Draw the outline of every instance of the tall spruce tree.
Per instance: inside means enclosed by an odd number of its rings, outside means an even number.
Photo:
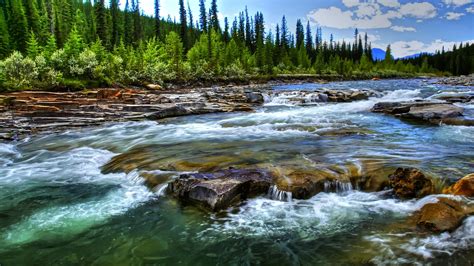
[[[205,2],[204,0],[200,0],[199,4],[200,10],[200,26],[202,31],[206,32],[208,29],[207,20],[207,16]]]
[[[184,4],[184,0],[179,0],[179,5],[180,25],[180,37],[184,47],[185,51],[186,51],[190,48],[188,43],[187,18],[186,9]]]
[[[4,58],[10,54],[10,38],[7,26],[7,22],[5,18],[3,8],[0,8],[0,58]]]
[[[18,0],[10,0],[9,3],[10,13],[9,11],[7,23],[9,29],[9,33],[11,44],[13,49],[22,52],[26,52],[26,45],[28,38],[29,33],[28,32],[28,27],[27,20],[22,2]]]
[[[158,38],[162,37],[161,36],[161,26],[160,9],[160,2],[159,0],[155,0],[154,3],[154,14],[155,26],[154,24],[155,30],[155,36]]]
[[[210,13],[210,25],[214,31],[218,32],[222,32],[221,31],[219,23],[218,15],[217,0],[212,0],[211,4]]]
[[[96,24],[97,26],[96,31],[97,37],[101,40],[104,45],[108,42],[107,35],[107,17],[105,5],[105,0],[96,0],[95,3],[95,10]]]
[[[121,16],[120,5],[119,0],[110,0],[110,7],[111,19],[112,27],[111,38],[111,42],[112,46],[120,45],[119,44],[122,37],[122,30],[123,28]]]

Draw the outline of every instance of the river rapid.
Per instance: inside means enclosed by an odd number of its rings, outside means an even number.
[[[474,217],[467,218],[456,232],[433,235],[413,231],[405,225],[408,217],[427,203],[436,201],[436,195],[417,200],[401,201],[388,196],[386,192],[363,192],[351,187],[343,187],[336,193],[321,193],[307,200],[298,200],[270,195],[246,201],[242,205],[217,213],[204,212],[191,206],[183,206],[163,193],[167,182],[183,172],[224,169],[232,166],[250,168],[268,168],[303,167],[307,169],[324,169],[338,172],[353,171],[377,173],[387,175],[397,167],[416,167],[446,183],[450,183],[474,171],[474,127],[414,124],[389,116],[371,113],[370,109],[376,102],[422,99],[448,93],[474,93],[474,87],[454,87],[432,84],[433,80],[384,80],[277,86],[272,89],[283,93],[276,97],[269,95],[264,106],[251,113],[229,113],[192,116],[157,121],[113,123],[94,128],[34,136],[20,142],[0,144],[0,265],[36,264],[41,265],[142,265],[146,264],[169,265],[247,265],[251,264],[300,265],[396,264],[471,265],[474,261]],[[298,90],[311,90],[320,88],[349,89],[371,89],[380,92],[381,96],[350,103],[313,103],[298,106],[291,103],[286,95]],[[101,168],[117,155],[124,156],[124,171],[103,175]],[[143,174],[163,175],[163,184],[151,190],[143,183]],[[464,104],[468,115],[474,114],[474,105]]]

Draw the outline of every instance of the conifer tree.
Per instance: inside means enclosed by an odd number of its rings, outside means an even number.
[[[121,14],[119,4],[120,6],[119,0],[110,0],[110,6],[112,30],[111,35],[111,42],[112,46],[115,46],[119,44],[122,34],[122,25]]]
[[[308,20],[306,28],[306,34],[305,43],[307,54],[311,56],[309,57],[312,57],[313,45],[313,41],[311,29],[310,23]]]
[[[26,43],[28,39],[28,31],[27,20],[22,3],[22,1],[16,0],[10,0],[9,5],[10,10],[8,16],[7,24],[9,28],[9,32],[10,40],[13,49],[22,52],[26,52]]]
[[[205,32],[208,30],[207,20],[207,16],[205,2],[204,0],[200,0],[199,4],[200,10],[200,22],[201,30]]]
[[[41,50],[35,34],[34,31],[31,31],[29,41],[28,39],[27,46],[27,56],[33,59],[41,53]]]
[[[214,31],[215,31],[218,33],[222,32],[221,31],[218,18],[217,0],[212,0],[211,4],[210,13],[210,25]]]
[[[0,8],[0,58],[2,58],[7,57],[10,53],[10,38],[7,26],[7,23],[4,15],[3,8]]]
[[[160,38],[161,34],[161,26],[160,9],[160,2],[159,0],[155,0],[154,3],[154,14],[155,26],[154,24],[155,30],[155,36],[158,38]]]
[[[188,43],[187,18],[186,9],[184,5],[184,0],[179,0],[179,5],[180,25],[180,37],[183,43],[185,50],[187,51],[189,47],[188,48]]]
[[[107,21],[105,5],[105,0],[96,0],[95,2],[95,6],[96,28],[97,37],[104,43],[107,43]]]

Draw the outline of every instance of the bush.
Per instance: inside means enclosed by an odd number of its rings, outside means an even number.
[[[33,83],[38,77],[38,69],[36,66],[36,62],[29,58],[25,58],[18,52],[14,52],[11,56],[4,60],[2,65],[4,75],[5,83],[7,83],[14,89],[26,89],[30,88]]]

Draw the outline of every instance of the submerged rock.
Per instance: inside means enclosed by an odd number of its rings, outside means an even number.
[[[373,112],[389,114],[398,117],[426,123],[437,124],[457,125],[474,126],[474,121],[463,116],[464,109],[451,103],[433,102],[427,101],[415,102],[383,102],[375,104],[371,111]]]
[[[437,203],[429,203],[422,207],[420,211],[415,214],[416,223],[418,227],[426,230],[438,233],[447,231],[451,232],[458,228],[462,223],[463,220],[469,215],[473,214],[474,210],[473,206],[469,206],[464,204],[459,201],[454,200],[446,198],[439,198]]]
[[[453,185],[451,187],[447,188],[443,191],[443,193],[448,194],[458,195],[470,197],[474,197],[474,174],[471,174],[464,177],[458,181]]]
[[[179,200],[186,203],[196,204],[214,211],[224,209],[245,199],[265,194],[268,192],[272,184],[272,176],[269,172],[262,170],[252,170],[230,169],[211,173],[205,173],[185,174],[176,179],[168,185],[167,192]]]
[[[393,174],[389,176],[390,185],[393,189],[396,196],[402,199],[421,198],[428,195],[433,194],[434,190],[434,186],[432,180],[424,175],[420,170],[412,168],[398,168]]]

